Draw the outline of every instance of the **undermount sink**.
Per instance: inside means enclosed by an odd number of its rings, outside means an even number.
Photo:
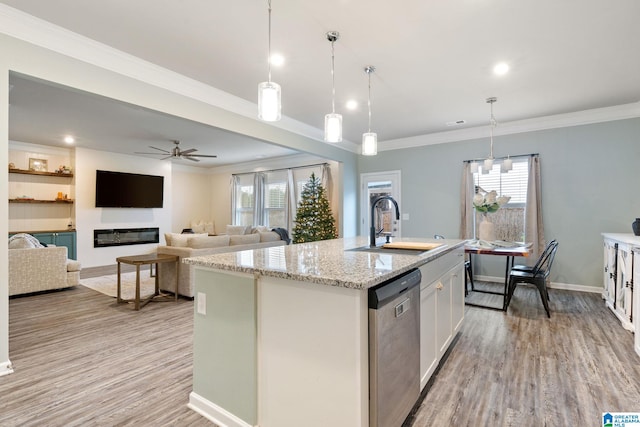
[[[366,252],[384,254],[389,254],[391,255],[395,254],[400,255],[421,255],[429,250],[415,249],[405,249],[389,248],[385,248],[381,246],[372,247],[368,246],[363,246],[359,247],[345,250],[346,251],[361,252]]]

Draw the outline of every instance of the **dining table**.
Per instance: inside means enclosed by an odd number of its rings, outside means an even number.
[[[480,244],[473,244],[478,241],[469,241],[464,248],[469,257],[469,274],[473,279],[473,257],[479,255],[504,256],[506,261],[505,269],[504,286],[502,292],[476,288],[472,279],[471,282],[471,292],[477,292],[498,295],[502,295],[502,307],[498,307],[465,301],[465,305],[492,309],[502,311],[506,311],[506,304],[510,271],[514,264],[515,257],[526,257],[530,256],[532,244],[518,243],[497,242],[493,244],[490,242],[483,242]]]

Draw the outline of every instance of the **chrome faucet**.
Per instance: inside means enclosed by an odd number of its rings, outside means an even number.
[[[384,195],[386,196],[381,196],[377,198],[372,202],[371,207],[371,212],[370,235],[370,247],[376,247],[376,237],[380,233],[376,231],[375,224],[375,208],[378,203],[383,200],[388,200],[392,202],[395,208],[396,216],[396,220],[400,220],[400,213],[398,205],[394,198],[388,195]]]

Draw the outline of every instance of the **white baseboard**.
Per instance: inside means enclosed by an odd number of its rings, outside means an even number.
[[[189,396],[189,400],[188,407],[221,427],[255,427],[204,398],[192,391]]]
[[[603,287],[598,287],[556,282],[551,282],[548,287],[552,289],[556,289],[573,291],[580,292],[597,293],[601,294],[603,291]],[[504,283],[504,278],[502,277],[489,276],[475,275],[474,280],[491,282]]]
[[[10,374],[14,372],[12,366],[11,362],[8,360],[7,361],[1,362],[0,365],[0,376],[2,376]]]

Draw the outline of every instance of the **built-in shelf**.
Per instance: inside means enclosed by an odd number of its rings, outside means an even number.
[[[72,204],[75,202],[71,199],[51,200],[24,199],[9,199],[9,203],[23,203],[46,204]]]
[[[49,176],[60,177],[71,178],[73,177],[73,173],[67,173],[47,172],[37,171],[18,169],[14,169],[10,168],[9,173],[23,174],[32,175]]]

